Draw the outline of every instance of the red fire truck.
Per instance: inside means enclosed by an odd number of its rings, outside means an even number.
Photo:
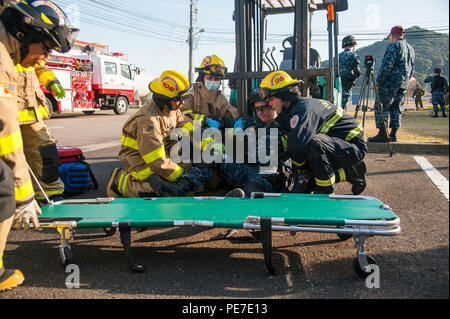
[[[47,62],[48,67],[52,70],[66,91],[66,97],[61,100],[57,100],[51,92],[41,87],[46,95],[50,113],[55,114],[67,112],[82,112],[86,114],[91,114],[99,110],[103,110],[112,109],[118,115],[126,113],[130,103],[134,103],[134,89],[133,76],[131,65],[124,59],[122,54],[115,53],[111,54],[81,53],[77,55],[71,54],[53,54]]]

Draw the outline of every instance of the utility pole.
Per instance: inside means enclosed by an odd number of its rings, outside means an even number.
[[[192,82],[193,73],[192,75],[193,58],[193,28],[194,8],[194,0],[190,0],[190,20],[189,37],[188,41],[189,45],[189,70],[188,79],[191,84]]]

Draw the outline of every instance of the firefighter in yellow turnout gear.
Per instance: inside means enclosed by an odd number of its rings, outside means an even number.
[[[47,88],[56,92],[60,97],[62,95],[61,86],[52,71],[45,66],[45,61],[41,61],[37,66],[25,68],[20,63],[15,66],[18,76],[18,90],[17,94],[18,100],[20,126],[24,145],[24,151],[28,163],[48,197],[54,197],[60,195],[64,192],[64,185],[58,174],[59,158],[56,145],[57,141],[52,135],[44,120],[50,117],[48,107],[52,107],[46,104],[46,98],[40,87],[40,82]],[[37,199],[43,201],[45,198],[35,181],[33,179],[33,184]]]
[[[150,177],[156,175],[169,182],[178,182],[184,174],[184,169],[169,158],[170,146],[174,144],[169,137],[175,128],[180,128],[183,135],[188,136],[195,129],[191,118],[185,115],[180,111],[185,99],[190,97],[192,93],[192,88],[185,76],[176,71],[167,70],[163,72],[160,77],[150,83],[149,88],[153,95],[152,101],[145,105],[127,120],[122,129],[122,147],[119,153],[120,158],[125,170],[116,168],[112,173],[107,189],[108,196],[115,197],[140,197],[155,196],[155,191],[148,182]],[[186,185],[186,188],[191,188],[195,185]]]
[[[185,104],[182,108],[182,112],[190,116],[195,120],[202,121],[204,116],[215,118],[227,117],[238,118],[239,116],[239,111],[231,105],[219,89],[222,80],[227,70],[223,61],[216,55],[212,55],[204,58],[200,66],[196,70],[199,74],[196,83],[193,84],[193,95],[185,101]]]
[[[20,80],[14,66],[19,64],[26,68],[35,65],[47,57],[50,49],[56,49],[62,52],[67,52],[73,43],[75,28],[69,27],[66,15],[52,2],[29,0],[18,3],[7,3],[0,17],[0,118],[3,128],[0,133],[0,162],[6,164],[1,168],[0,181],[1,188],[0,207],[0,292],[19,286],[24,280],[24,275],[18,270],[6,269],[3,262],[4,251],[8,234],[12,224],[18,229],[28,229],[30,222],[36,228],[40,227],[37,215],[41,213],[39,206],[34,198],[33,184],[29,174],[24,152],[24,146],[20,129],[17,99],[20,91]],[[15,203],[10,202],[12,194]],[[5,193],[10,195],[4,197]]]

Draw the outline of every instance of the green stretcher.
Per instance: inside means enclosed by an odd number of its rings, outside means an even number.
[[[73,263],[73,256],[69,243],[76,228],[102,228],[109,236],[119,230],[126,257],[132,271],[145,272],[145,267],[135,263],[131,250],[131,228],[195,226],[227,228],[232,231],[245,228],[261,240],[265,263],[269,272],[275,274],[271,259],[272,251],[272,231],[305,232],[335,233],[342,239],[354,238],[358,250],[354,263],[355,272],[363,277],[370,274],[369,265],[376,264],[375,260],[364,252],[365,241],[368,237],[397,235],[400,231],[400,220],[390,208],[379,200],[369,196],[290,194],[252,193],[250,198],[211,197],[133,198],[120,199],[108,198],[65,200],[53,203],[42,208],[42,214],[39,218],[42,228],[56,228],[60,235],[61,243],[59,247],[63,264]]]

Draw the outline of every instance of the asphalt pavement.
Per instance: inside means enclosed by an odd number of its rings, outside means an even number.
[[[219,240],[212,239],[227,229],[196,227],[154,228],[132,232],[132,247],[136,260],[147,267],[148,272],[143,274],[131,273],[128,268],[118,233],[109,237],[100,229],[77,230],[71,245],[80,276],[79,288],[68,288],[69,274],[61,263],[58,250],[59,234],[53,229],[24,232],[11,230],[4,258],[5,266],[19,268],[27,278],[22,286],[0,294],[0,298],[55,298],[70,299],[125,298],[129,299],[160,298],[194,299],[201,298],[272,298],[276,299],[321,298],[392,299],[411,298],[428,299],[449,297],[449,202],[414,159],[415,154],[396,154],[392,157],[381,153],[366,156],[368,186],[363,194],[376,197],[391,207],[401,220],[402,233],[394,237],[372,237],[366,241],[366,252],[377,261],[380,271],[380,288],[367,288],[366,282],[355,274],[352,265],[356,250],[353,239],[342,241],[334,234],[297,233],[294,237],[284,232],[273,232],[273,262],[278,274],[271,276],[266,270],[260,243],[246,230],[240,230],[230,238]],[[62,116],[47,121],[60,146],[69,145],[81,147],[99,183],[99,189],[86,192],[82,197],[87,198],[106,197],[105,189],[111,170],[121,165],[117,155],[120,148],[121,127],[131,113],[117,117],[111,112],[99,112],[89,116],[79,114]],[[423,155],[449,181],[449,156]],[[340,183],[337,194],[350,194],[350,185]]]

